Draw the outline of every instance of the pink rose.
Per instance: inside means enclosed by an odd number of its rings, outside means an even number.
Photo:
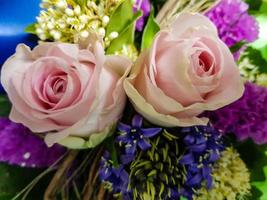
[[[118,56],[105,56],[103,47],[97,41],[92,49],[79,49],[78,45],[61,43],[42,43],[31,51],[28,47],[22,44],[18,45],[15,54],[7,60],[3,66],[2,73],[2,83],[13,105],[10,116],[11,120],[23,124],[28,127],[34,132],[51,132],[45,136],[46,143],[50,146],[56,142],[69,143],[68,136],[75,142],[80,144],[69,144],[72,146],[82,148],[94,146],[102,141],[110,132],[112,127],[121,116],[126,100],[126,96],[123,87],[123,82],[129,71],[132,63],[126,58]],[[89,138],[89,141],[85,141],[81,138]]]
[[[127,94],[137,111],[153,123],[167,127],[178,126],[206,125],[209,119],[196,117],[205,110],[215,110],[234,102],[242,96],[244,88],[239,72],[232,55],[228,48],[218,37],[216,28],[205,16],[198,14],[189,14],[183,13],[178,16],[169,27],[160,31],[156,36],[151,48],[142,53],[132,70],[130,77],[125,80],[124,87]]]

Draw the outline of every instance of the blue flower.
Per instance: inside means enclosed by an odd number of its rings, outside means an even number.
[[[121,145],[124,144],[125,148],[126,154],[131,154],[129,155],[135,154],[137,146],[142,150],[144,151],[148,150],[151,146],[147,139],[153,137],[161,132],[162,128],[142,128],[143,118],[139,115],[135,115],[132,120],[132,122],[131,126],[123,123],[119,123],[118,128],[118,129],[121,133],[120,134],[116,139],[116,141],[120,143]]]
[[[185,152],[179,161],[179,165],[185,168],[186,174],[184,190],[183,195],[190,199],[195,189],[201,188],[203,182],[206,182],[206,186],[209,190],[212,186],[212,167],[215,162],[220,158],[220,154],[224,149],[223,142],[221,136],[213,127],[209,126],[196,126],[192,127],[181,128],[181,132],[184,136],[183,139],[183,143],[185,146]]]
[[[101,181],[109,183],[114,193],[118,193],[125,194],[129,192],[127,189],[128,188],[129,180],[129,174],[125,171],[124,166],[125,165],[119,165],[118,167],[114,167],[112,160],[110,158],[110,154],[106,151],[103,155],[101,159],[100,164],[99,176],[101,180]]]

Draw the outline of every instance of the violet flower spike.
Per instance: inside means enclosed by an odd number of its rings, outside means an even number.
[[[132,122],[131,126],[123,123],[119,123],[118,128],[118,130],[122,133],[116,139],[116,141],[120,143],[125,144],[126,150],[126,154],[135,154],[137,146],[143,151],[148,150],[151,146],[147,139],[153,137],[161,132],[162,128],[142,128],[143,118],[139,115],[135,115],[132,120]]]
[[[99,176],[101,180],[102,181],[111,183],[113,192],[115,193],[119,193],[126,194],[130,191],[128,191],[129,175],[125,170],[123,165],[119,165],[117,168],[113,166],[113,164],[111,160],[110,159],[110,155],[106,150],[103,155],[101,159],[100,164]]]
[[[143,29],[145,21],[145,18],[149,16],[151,9],[150,1],[148,0],[135,0],[135,3],[133,8],[135,12],[139,10],[141,10],[143,13],[143,15],[137,20],[136,25],[136,29],[141,32]]]

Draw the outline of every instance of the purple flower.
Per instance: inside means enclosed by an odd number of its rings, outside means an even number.
[[[132,125],[130,126],[123,123],[119,123],[118,128],[118,130],[122,133],[115,140],[121,144],[125,144],[126,150],[126,154],[135,154],[138,145],[140,149],[144,151],[150,148],[151,144],[148,142],[147,138],[150,138],[156,135],[161,132],[162,128],[142,128],[143,118],[139,115],[135,115],[132,120]]]
[[[210,120],[217,129],[225,133],[232,133],[236,135],[239,140],[244,140],[249,138],[253,139],[255,143],[259,144],[263,144],[267,143],[267,88],[265,87],[258,86],[252,83],[248,82],[245,85],[245,91],[242,98],[232,104],[225,107],[214,112],[208,112],[204,114],[211,119]]]
[[[43,140],[31,133],[29,129],[20,124],[13,123],[9,119],[5,118],[0,118],[0,161],[4,162],[8,162],[10,164],[20,165],[22,167],[47,167],[51,165],[56,161],[64,154],[65,148],[58,145],[55,145],[49,149],[46,145]]]
[[[202,187],[203,181],[205,181],[207,188],[212,188],[212,167],[215,162],[220,158],[220,152],[224,150],[223,142],[221,136],[213,127],[209,126],[195,126],[193,127],[188,127],[180,129],[183,136],[183,143],[185,146],[186,151],[179,161],[179,165],[183,168],[185,168],[186,173],[185,174],[186,178],[185,183],[179,193],[187,198],[191,199],[194,189],[198,189]]]
[[[217,27],[220,38],[230,47],[241,41],[251,42],[255,41],[258,37],[259,32],[259,28],[257,22],[254,17],[250,16],[248,13],[248,5],[241,0],[221,0],[221,2],[213,8],[206,13],[206,15]]]
[[[130,191],[128,191],[129,178],[129,174],[125,171],[124,166],[125,165],[119,165],[118,167],[114,167],[114,166],[110,158],[110,154],[106,151],[105,151],[101,159],[100,164],[99,176],[101,181],[103,182],[107,182],[111,184],[113,194],[114,193],[120,193],[126,197],[129,196]]]
[[[150,15],[149,14],[151,10],[151,6],[149,0],[136,0],[134,6],[134,10],[135,12],[139,10],[142,10],[143,14],[142,17],[139,18],[136,24],[136,28],[138,31],[142,31],[144,26],[145,20],[146,17]]]

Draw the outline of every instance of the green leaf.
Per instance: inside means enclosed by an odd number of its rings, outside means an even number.
[[[244,56],[247,58],[248,58],[251,63],[252,64],[258,67],[259,67],[259,72],[262,73],[267,73],[267,60],[264,59],[261,51],[252,47],[248,47],[245,52]]]
[[[136,12],[129,24],[122,32],[120,32],[118,37],[112,41],[110,45],[107,50],[107,53],[110,54],[111,54],[121,49],[122,49],[123,45],[129,45],[134,44],[134,39],[135,27],[135,23],[137,19],[141,16],[141,12]]]
[[[22,168],[16,166],[12,166],[2,163],[0,163],[0,200],[8,200],[12,199],[12,198],[29,184],[34,178],[40,174],[43,170],[40,169]],[[41,180],[36,186],[26,199],[30,199],[39,200],[43,199],[43,194],[48,184],[48,180],[52,177],[48,176],[46,178]]]
[[[25,28],[25,32],[28,33],[32,34],[36,34],[36,29],[35,24],[31,24]]]
[[[252,195],[251,199],[256,200],[254,199],[258,199],[261,194],[261,187],[257,187],[258,185],[253,183],[263,182],[261,183],[263,183],[267,181],[265,172],[263,170],[267,165],[267,158],[266,153],[267,149],[267,145],[257,145],[251,140],[246,140],[248,141],[241,142],[234,145],[237,149],[242,159],[246,164],[249,170],[251,177],[250,175],[252,185],[254,186],[252,190]]]
[[[261,182],[253,182],[252,185],[256,187],[256,188],[262,192],[262,194],[258,200],[266,200],[267,198],[267,167],[264,167],[265,180]]]
[[[154,17],[154,10],[151,11],[153,12],[151,12],[146,26],[144,30],[143,36],[142,37],[142,41],[141,50],[143,50],[147,48],[149,48],[153,41],[154,37],[156,34],[160,29],[160,28]]]
[[[260,50],[263,58],[267,61],[267,44],[262,48],[260,49],[262,50]]]
[[[3,95],[0,95],[0,117],[4,117],[9,115],[11,108],[11,104],[8,99],[7,96]]]
[[[241,41],[239,42],[238,42],[230,47],[230,51],[233,53],[234,53],[240,50],[247,42],[245,41]]]
[[[259,9],[260,9],[262,4],[262,0],[246,0],[246,3],[250,4],[249,5],[249,11],[252,12],[259,11]]]
[[[118,167],[119,165],[118,159],[118,155],[117,151],[115,147],[115,141],[114,136],[112,136],[108,138],[104,141],[104,145],[110,154],[111,158],[111,159],[113,162],[114,167]]]
[[[126,28],[129,23],[131,23],[134,16],[132,0],[125,0],[116,8],[110,18],[110,20],[107,26],[107,35],[108,35],[113,32],[117,32],[120,33]]]

